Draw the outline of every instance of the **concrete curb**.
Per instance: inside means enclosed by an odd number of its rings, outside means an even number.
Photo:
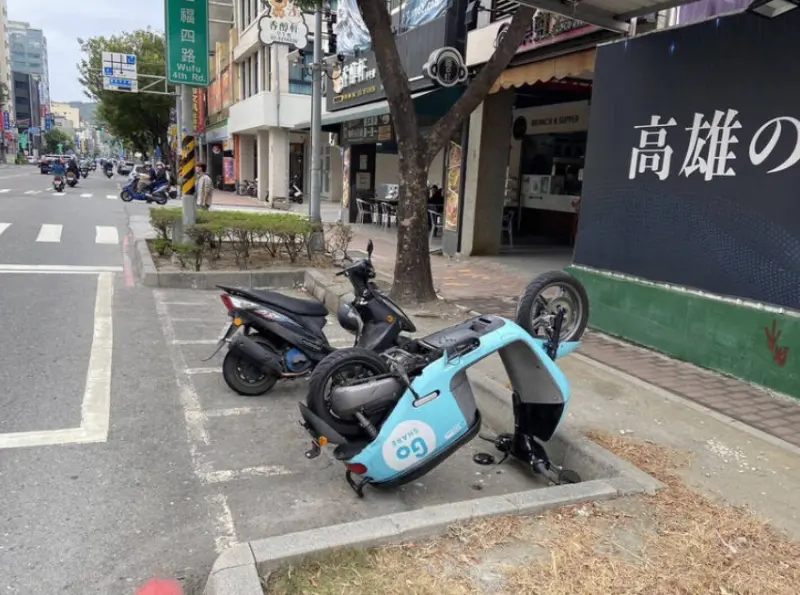
[[[145,239],[135,239],[134,249],[130,251],[131,263],[134,273],[143,285],[151,287],[188,289],[214,289],[217,284],[264,288],[281,288],[292,287],[303,284],[306,273],[306,269],[281,269],[230,271],[201,271],[161,272],[157,270]]]

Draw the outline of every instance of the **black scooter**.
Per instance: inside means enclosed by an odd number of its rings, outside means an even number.
[[[223,377],[230,388],[242,396],[255,396],[264,394],[271,390],[279,379],[290,379],[308,375],[322,359],[334,351],[323,331],[328,313],[325,305],[317,301],[293,298],[276,292],[230,287],[218,285],[224,292],[220,297],[233,321],[223,327],[215,352],[204,361],[211,360],[227,342],[229,349],[223,363]],[[352,304],[343,304],[337,314],[341,327],[355,335],[354,345],[379,353],[391,347],[403,345],[410,340],[400,336],[404,332],[415,333],[416,327],[403,310],[379,290],[372,281],[376,274],[371,261],[373,245],[370,240],[367,249],[368,258],[352,263],[336,275],[346,275],[352,285],[355,298]]]

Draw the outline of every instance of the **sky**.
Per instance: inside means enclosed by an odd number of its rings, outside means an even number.
[[[77,65],[82,57],[77,39],[98,36],[106,36],[148,27],[164,30],[164,15],[163,0],[79,0],[75,1],[43,0],[6,0],[9,20],[29,22],[32,28],[42,28],[48,44],[51,101],[88,101],[78,80]]]

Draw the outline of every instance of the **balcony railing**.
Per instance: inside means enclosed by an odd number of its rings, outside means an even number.
[[[584,27],[588,24],[582,21],[550,13],[539,11],[534,18],[533,26],[527,33],[523,43],[545,39],[566,33],[573,30]],[[511,0],[492,0],[492,22],[512,16],[519,6],[518,2]]]

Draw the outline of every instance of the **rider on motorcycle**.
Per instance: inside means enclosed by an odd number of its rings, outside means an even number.
[[[106,160],[103,166],[105,174],[106,173],[110,172],[108,171],[113,171],[113,164],[110,160]]]
[[[66,170],[68,172],[66,173],[73,172],[77,180],[80,176],[80,172],[79,167],[77,161],[74,156],[69,160]]]
[[[53,175],[54,179],[58,177],[65,178],[66,170],[63,158],[58,158],[53,161],[50,167],[50,170]]]

